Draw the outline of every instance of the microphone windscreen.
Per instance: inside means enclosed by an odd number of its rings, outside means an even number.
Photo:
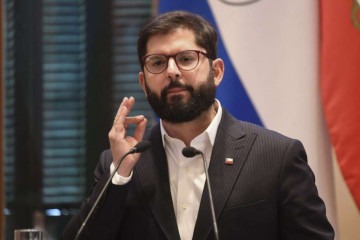
[[[136,153],[140,153],[146,151],[149,147],[150,149],[151,143],[151,142],[147,140],[144,140],[140,142],[134,146],[133,150],[135,150],[132,152]]]
[[[190,146],[183,148],[182,153],[185,157],[190,158],[196,156],[199,152],[198,150]]]

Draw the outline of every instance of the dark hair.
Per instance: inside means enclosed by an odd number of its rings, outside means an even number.
[[[167,34],[179,28],[189,29],[194,32],[196,44],[205,49],[209,58],[212,59],[217,59],[217,34],[215,30],[211,24],[199,15],[184,11],[172,11],[156,16],[151,19],[140,29],[138,37],[137,45],[137,49],[139,61],[143,70],[142,57],[146,55],[147,49],[147,43],[150,38],[155,35]]]

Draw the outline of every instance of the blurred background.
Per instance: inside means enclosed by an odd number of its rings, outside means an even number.
[[[338,155],[331,145],[325,117],[321,109],[320,86],[321,64],[320,66],[321,34],[321,1],[299,0],[287,1],[283,0],[263,1],[256,0],[208,1],[104,0],[100,1],[80,0],[1,0],[1,88],[0,169],[1,205],[4,210],[0,223],[2,228],[0,239],[13,239],[13,229],[24,228],[38,228],[46,230],[46,239],[59,239],[66,224],[76,212],[93,183],[93,172],[101,152],[109,147],[107,136],[117,109],[123,96],[135,96],[136,103],[132,114],[144,114],[149,120],[148,128],[157,121],[146,100],[138,83],[139,67],[136,50],[137,34],[140,26],[148,19],[157,13],[175,9],[183,9],[200,13],[215,25],[221,35],[218,54],[227,62],[224,84],[218,92],[218,98],[236,117],[262,125],[303,141],[309,156],[309,162],[315,172],[320,194],[326,202],[328,216],[336,230],[337,240],[358,240],[360,235],[360,221],[359,210],[339,167]],[[355,11],[355,19],[360,19],[358,0],[348,0],[349,20],[351,11]],[[315,43],[308,53],[300,47],[308,42]],[[289,109],[283,105],[291,98],[297,103]],[[272,16],[277,16],[276,23],[258,24],[266,22]],[[257,42],[255,50],[249,47],[250,42]],[[360,40],[355,48],[360,57]],[[319,111],[314,120],[309,114]],[[230,84],[234,79],[239,86],[235,87]],[[302,25],[311,26],[308,30],[303,30]],[[232,43],[243,47],[230,48]],[[234,20],[237,15],[241,17],[239,23]],[[271,37],[265,35],[273,32],[279,31]],[[281,84],[281,78],[285,78],[286,84]],[[355,105],[360,109],[360,100]],[[306,112],[298,111],[302,106]],[[265,57],[268,50],[271,57]],[[293,117],[285,120],[285,116]],[[319,148],[321,153],[315,153]]]

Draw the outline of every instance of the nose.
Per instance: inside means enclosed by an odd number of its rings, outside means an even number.
[[[166,71],[167,77],[170,79],[175,79],[180,77],[181,73],[181,72],[176,63],[174,58],[172,57],[170,57],[168,61],[168,65]]]

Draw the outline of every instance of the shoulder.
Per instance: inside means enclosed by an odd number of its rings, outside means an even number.
[[[254,139],[252,142],[251,152],[254,153],[261,154],[262,158],[267,158],[271,157],[279,159],[282,159],[294,154],[302,157],[307,162],[307,156],[303,144],[298,139],[294,139],[284,135],[276,131],[268,129],[264,127],[251,123],[239,120],[234,117],[228,112],[224,111],[220,125],[218,131],[221,131],[221,134],[218,134],[222,139],[230,136],[233,140],[240,139]]]
[[[264,141],[279,142],[277,143],[299,141],[292,138],[284,135],[276,131],[268,129],[262,126],[252,123],[236,119],[235,117],[225,110],[223,113],[222,119],[219,126],[219,129],[235,137],[237,135],[255,135],[258,140]]]

